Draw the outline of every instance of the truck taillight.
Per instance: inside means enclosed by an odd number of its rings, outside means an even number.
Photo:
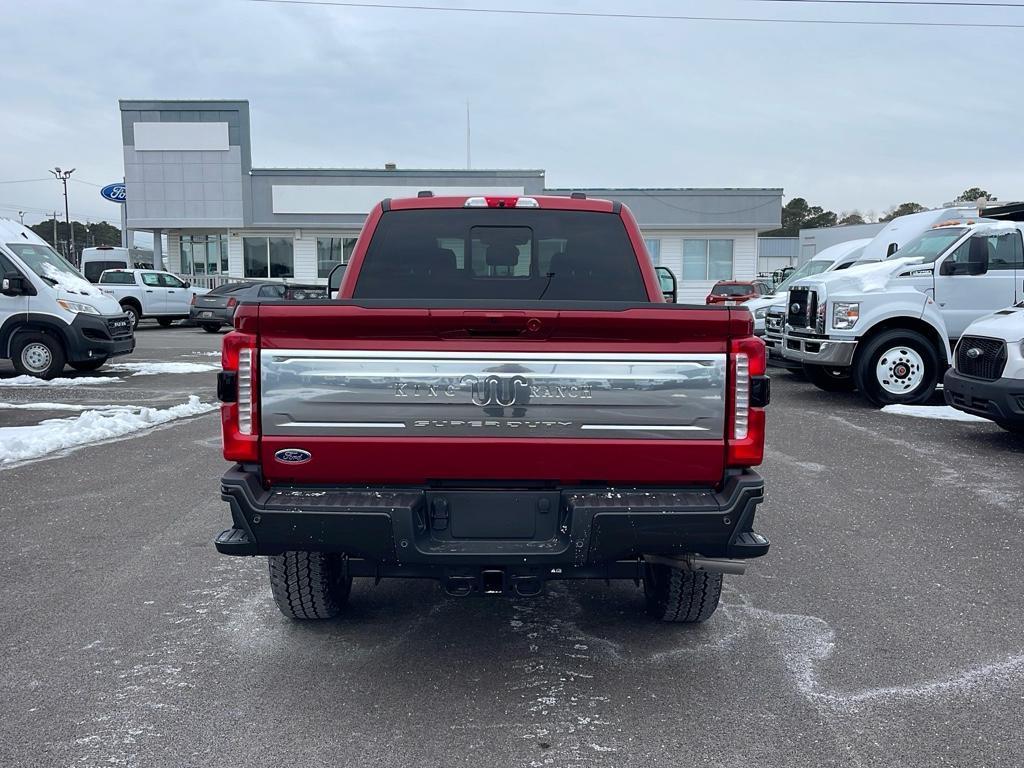
[[[759,338],[751,337],[732,341],[730,349],[731,366],[730,375],[730,416],[727,431],[727,464],[732,467],[748,467],[760,464],[763,460],[765,431],[765,415],[761,401],[752,402],[752,394],[755,383],[765,386],[766,358],[764,344]],[[766,387],[758,386],[758,392],[767,391]]]
[[[222,394],[223,403],[221,409],[223,452],[225,459],[236,461],[254,461],[258,459],[259,426],[258,409],[258,358],[254,336],[238,332],[231,332],[224,337],[222,352],[223,376],[232,377],[234,385],[230,391]],[[228,388],[219,386],[219,390]]]
[[[734,356],[734,398],[733,421],[733,438],[739,440],[746,439],[749,431],[750,399],[750,367],[748,354],[742,351]]]

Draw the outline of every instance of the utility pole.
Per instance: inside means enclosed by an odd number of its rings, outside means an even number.
[[[73,228],[70,221],[67,190],[67,182],[74,170],[74,168],[64,171],[59,167],[55,167],[51,172],[57,180],[63,181],[63,191],[65,202],[65,206],[66,222],[69,229],[70,249],[70,261],[77,266],[77,257],[75,245]]]
[[[54,210],[53,215],[53,246],[56,250],[58,246],[57,243],[58,235],[57,224],[57,220],[58,212]]]

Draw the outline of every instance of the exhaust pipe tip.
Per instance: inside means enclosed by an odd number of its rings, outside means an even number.
[[[521,597],[533,597],[537,596],[543,592],[544,586],[543,580],[533,577],[528,577],[524,578],[518,578],[513,581],[513,589],[515,594]]]
[[[452,597],[465,597],[469,595],[473,592],[475,585],[475,578],[470,576],[451,576],[446,579],[444,585],[444,590],[446,594]]]

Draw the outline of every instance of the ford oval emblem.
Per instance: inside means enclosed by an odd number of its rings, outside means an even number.
[[[109,201],[121,204],[126,203],[126,188],[124,183],[114,183],[103,187],[100,191],[101,196]]]
[[[966,351],[966,356],[971,359],[975,359],[981,357],[983,353],[982,350],[976,347],[972,347]]]
[[[312,459],[311,453],[302,449],[292,448],[279,450],[275,454],[275,458],[282,463],[295,464],[304,464]]]
[[[790,305],[790,312],[791,312],[795,313],[800,311],[802,306],[798,303],[795,302]]]

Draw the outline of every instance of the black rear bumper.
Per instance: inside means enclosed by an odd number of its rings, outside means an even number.
[[[1003,378],[993,381],[989,381],[965,376],[950,368],[944,377],[944,396],[947,404],[962,411],[987,418],[1002,424],[1013,426],[1024,426],[1024,380]]]
[[[720,490],[705,488],[562,488],[554,489],[281,487],[265,490],[256,474],[236,467],[222,478],[222,497],[231,507],[233,528],[221,534],[215,542],[220,553],[234,555],[272,555],[296,549],[344,554],[351,560],[352,575],[417,576],[439,577],[464,569],[501,568],[548,578],[597,577],[633,577],[638,559],[644,555],[679,557],[693,553],[709,558],[755,558],[767,553],[769,541],[752,530],[756,506],[763,500],[763,480],[753,471],[731,473]]]

